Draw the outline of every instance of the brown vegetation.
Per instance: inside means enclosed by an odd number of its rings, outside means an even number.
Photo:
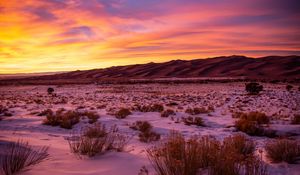
[[[161,112],[161,117],[165,117],[165,118],[170,116],[171,115],[175,115],[176,114],[173,110],[169,109],[166,110]]]
[[[118,128],[117,130],[116,126],[112,126],[108,131],[105,126],[106,125],[98,124],[94,124],[93,126],[85,128],[85,129],[78,134],[73,133],[68,141],[70,146],[71,152],[79,156],[84,155],[91,157],[96,155],[105,153],[106,151],[114,149],[115,150],[120,151],[124,150],[125,147],[129,141],[130,138],[126,136],[119,133],[118,132]]]
[[[283,162],[292,163],[296,163],[296,162],[300,157],[300,145],[299,141],[284,139],[276,139],[276,140],[269,142],[266,144],[265,149],[267,153],[267,157],[270,159],[275,163],[285,161]]]
[[[6,145],[4,149],[3,148],[4,154],[0,158],[1,174],[10,175],[12,175],[27,169],[37,164],[38,164],[48,158],[49,154],[47,153],[48,149],[48,147],[42,147],[39,149],[35,149],[26,142],[20,140],[16,142],[12,142]]]
[[[48,114],[43,122],[43,124],[48,125],[55,126],[59,126],[62,128],[68,129],[72,129],[73,125],[77,124],[80,120],[80,118],[82,115],[81,113],[74,111],[66,111],[62,109],[60,110],[58,110],[54,113],[48,113]]]
[[[115,117],[119,119],[123,119],[127,117],[127,116],[131,114],[131,111],[129,109],[125,108],[121,108],[118,112],[115,113]]]
[[[187,140],[178,132],[172,132],[164,143],[158,146],[156,146],[147,150],[148,157],[155,171],[159,175],[194,175],[199,174],[202,170],[207,170],[209,175],[228,175],[251,174],[255,174],[264,175],[268,174],[266,166],[258,157],[253,154],[255,146],[253,142],[240,135],[225,138],[223,143],[211,137],[203,136],[205,137],[199,137],[195,136]]]

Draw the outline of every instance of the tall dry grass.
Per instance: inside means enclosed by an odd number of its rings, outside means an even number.
[[[27,170],[31,167],[40,163],[49,157],[48,151],[48,147],[42,147],[38,149],[32,149],[34,148],[28,144],[30,143],[20,140],[16,142],[12,142],[5,146],[3,150],[4,154],[0,159],[1,169],[2,173],[6,175],[11,175]]]
[[[223,142],[221,142],[212,137],[206,136],[201,137],[197,136],[194,136],[188,139],[185,139],[182,134],[172,131],[166,140],[166,141],[158,145],[147,150],[148,158],[157,175],[195,175],[205,173],[211,175],[267,175],[268,171],[266,165],[261,161],[259,157],[254,154],[255,144],[242,135],[236,135],[225,138]]]

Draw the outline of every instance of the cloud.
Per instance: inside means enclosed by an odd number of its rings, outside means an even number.
[[[65,32],[60,35],[63,36],[74,36],[83,35],[88,38],[91,38],[95,36],[95,34],[91,27],[85,26],[80,26],[76,27],[73,27],[69,29]]]
[[[244,54],[251,56],[299,54],[300,44],[300,25],[299,21],[300,15],[300,2],[296,0],[175,0],[47,0],[40,1],[34,0],[19,1],[15,0],[0,1],[0,35],[1,47],[0,51],[1,61],[5,60],[2,66],[13,65],[21,69],[15,70],[25,72],[46,70],[75,70],[80,67],[95,68],[102,65],[109,66],[117,65],[121,59],[123,64],[142,63],[152,61],[165,61],[173,59],[186,59],[210,57],[219,55]],[[47,63],[53,63],[64,58],[63,62],[58,61],[55,67],[51,64],[39,64],[40,62]],[[13,68],[6,71],[13,72]]]
[[[28,7],[23,10],[27,12],[28,12],[36,16],[37,18],[37,20],[42,21],[52,21],[57,19],[57,17],[49,10],[44,7]]]

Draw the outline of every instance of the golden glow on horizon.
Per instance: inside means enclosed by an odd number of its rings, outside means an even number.
[[[201,3],[200,1],[190,0],[184,3],[178,0],[167,0],[163,2],[155,0],[147,0],[140,2],[133,2],[133,0],[112,1],[96,0],[83,1],[79,0],[29,0],[23,1],[11,0],[0,2],[0,74],[11,73],[19,73],[65,71],[110,67],[111,66],[166,61],[174,59],[184,59],[203,58],[224,55],[241,54],[250,56],[281,55],[299,54],[300,47],[299,40],[299,25],[295,24],[300,13],[292,13],[290,9],[278,12],[278,8],[269,8],[263,4],[258,7],[252,5],[256,2],[245,0],[238,3],[230,4],[214,0]],[[263,0],[256,3],[266,1],[267,4],[269,0]],[[277,15],[276,19],[271,15]]]

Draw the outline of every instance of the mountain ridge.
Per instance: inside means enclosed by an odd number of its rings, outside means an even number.
[[[258,78],[300,78],[300,56],[293,55],[289,56],[270,56],[255,58],[238,55],[233,55],[231,56],[223,56],[204,59],[182,60],[173,60],[161,63],[154,63],[152,62],[144,64],[138,64],[122,66],[114,66],[107,68],[84,70],[80,70],[50,75],[36,76],[25,79],[32,80],[42,80],[65,79],[104,79],[108,78],[125,79],[145,79],[164,78],[168,78],[215,77],[235,77]]]

